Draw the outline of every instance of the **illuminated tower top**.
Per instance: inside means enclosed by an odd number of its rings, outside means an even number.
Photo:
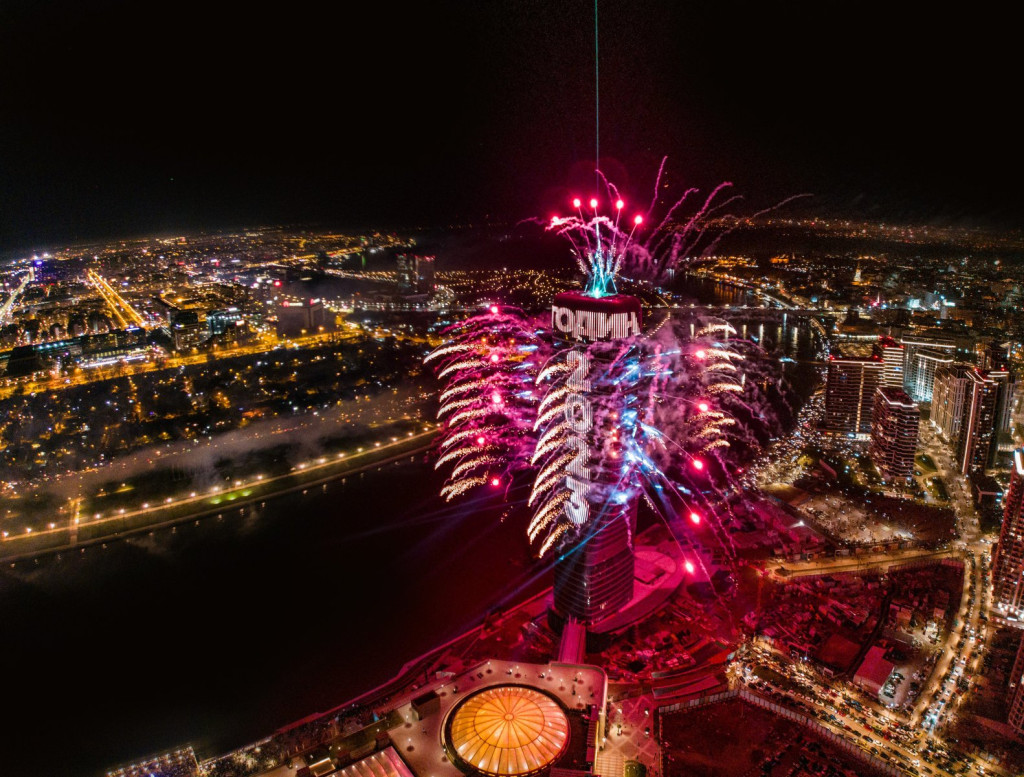
[[[639,299],[628,295],[619,294],[596,298],[581,291],[567,291],[556,295],[552,309],[552,331],[561,339],[579,343],[589,343],[616,340],[641,334],[642,308]]]

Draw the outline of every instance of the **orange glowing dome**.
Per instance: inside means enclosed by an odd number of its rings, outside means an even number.
[[[498,686],[482,690],[468,697],[451,714],[446,732],[447,744],[456,761],[470,770],[495,777],[508,777],[532,774],[550,766],[567,748],[569,737],[569,722],[561,705],[546,693],[524,686]]]

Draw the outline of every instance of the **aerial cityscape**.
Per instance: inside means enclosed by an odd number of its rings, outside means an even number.
[[[115,0],[93,7],[11,8],[5,54],[12,67],[53,52],[4,98],[0,283],[0,652],[6,708],[0,774],[111,777],[671,777],[1024,774],[1024,230],[1024,200],[1011,185],[1021,157],[1002,132],[946,125],[945,87],[918,83],[918,102],[881,87],[936,51],[916,37],[882,66],[850,61],[872,29],[856,19],[829,44],[807,42],[785,18],[750,18],[735,27],[736,60],[710,69],[711,42],[682,41],[681,30],[721,28],[729,13],[644,0],[634,8],[588,3],[362,9],[348,17],[285,10],[273,21],[186,7],[160,19]],[[747,82],[750,67],[792,74],[814,53],[837,88],[811,105]],[[851,83],[875,95],[862,106],[888,114],[886,128],[842,127]],[[147,75],[144,95],[119,78],[130,60]]]

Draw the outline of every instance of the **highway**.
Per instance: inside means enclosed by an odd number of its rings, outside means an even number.
[[[0,327],[7,324],[19,297],[23,292],[26,286],[33,281],[35,276],[34,269],[30,267],[28,271],[21,281],[18,287],[10,293],[10,295],[0,308]]]
[[[135,375],[185,366],[210,363],[220,360],[264,353],[277,349],[314,347],[338,342],[358,340],[362,335],[338,331],[295,338],[278,338],[272,335],[266,335],[249,344],[226,347],[216,347],[208,351],[175,354],[166,356],[153,354],[145,361],[121,363],[102,367],[76,368],[71,375],[50,376],[43,378],[6,379],[0,387],[0,399],[6,399],[19,391],[28,394],[59,391],[97,381],[107,380],[114,377]]]
[[[141,327],[145,322],[142,316],[101,276],[93,270],[89,269],[86,276],[89,283],[95,288],[109,308],[122,329],[134,326]]]

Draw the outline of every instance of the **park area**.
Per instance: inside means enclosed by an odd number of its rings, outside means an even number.
[[[855,544],[872,545],[910,541],[929,544],[951,540],[955,533],[955,516],[948,504],[948,495],[940,481],[929,503],[917,499],[888,495],[859,483],[841,466],[827,468],[820,465],[800,478],[779,497],[804,513],[812,523],[820,528],[836,541]],[[920,455],[917,471],[930,472],[931,459]],[[851,465],[855,468],[856,459],[850,459]]]

